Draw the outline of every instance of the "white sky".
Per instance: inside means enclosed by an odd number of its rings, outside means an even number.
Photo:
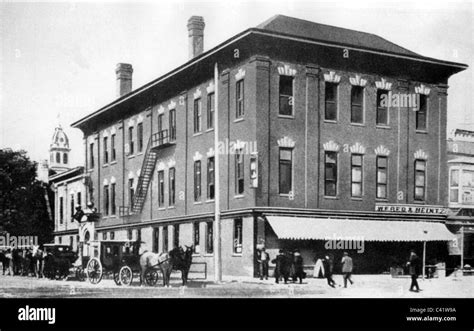
[[[68,127],[71,123],[107,104],[115,98],[115,65],[119,62],[131,63],[134,67],[133,82],[134,89],[173,69],[187,61],[187,19],[193,15],[202,15],[205,20],[205,51],[245,29],[256,26],[277,13],[326,24],[373,33],[422,55],[467,64],[471,68],[449,79],[448,114],[448,128],[469,124],[474,128],[473,88],[474,44],[473,5],[472,1],[386,1],[236,1],[171,1],[141,2],[132,1],[82,2],[0,2],[0,148],[26,149],[33,160],[47,159],[49,144],[60,114],[59,120],[69,137],[72,149],[71,160],[72,165],[81,165],[83,161],[82,131]]]

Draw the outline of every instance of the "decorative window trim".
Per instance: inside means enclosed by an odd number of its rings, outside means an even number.
[[[116,134],[116,127],[114,126],[112,127],[111,127],[110,131],[111,135]]]
[[[127,122],[129,128],[130,127],[134,127],[135,125],[135,120],[133,119],[131,119]]]
[[[375,84],[377,88],[377,89],[386,90],[391,90],[392,86],[392,83],[387,81],[385,78],[381,78],[381,80],[380,81],[376,81]]]
[[[415,93],[419,94],[428,95],[430,94],[430,88],[426,86],[423,84],[419,85],[421,86],[416,86],[415,89]]]
[[[144,119],[143,115],[139,114],[141,115],[138,115],[137,120],[137,124],[140,123],[142,123]]]
[[[133,179],[135,176],[136,175],[132,172],[134,171],[130,171],[128,175],[128,179]]]
[[[116,183],[116,178],[113,176],[112,175],[110,182],[112,184]]]
[[[212,80],[206,88],[207,94],[209,94],[215,91],[215,85],[213,81]]]
[[[164,114],[165,110],[163,106],[161,104],[157,111],[159,115]]]
[[[200,153],[196,151],[193,157],[193,161],[198,161],[202,159],[202,154],[200,154]]]
[[[108,185],[109,183],[110,182],[106,179],[103,180],[103,185]]]
[[[381,156],[389,156],[390,152],[385,146],[381,145],[374,150],[374,151],[376,155]]]
[[[277,141],[279,147],[290,148],[294,148],[295,146],[295,141],[292,139],[286,136]]]
[[[242,80],[245,76],[245,70],[244,70],[241,68],[239,68],[239,69],[235,76],[236,81]]]
[[[359,75],[354,76],[356,77],[351,77],[349,78],[351,85],[365,87],[367,83],[367,80],[360,77],[362,76]]]
[[[332,140],[323,144],[323,147],[325,151],[329,151],[338,152],[340,148],[340,146]]]
[[[297,70],[291,67],[287,64],[282,65],[284,66],[279,66],[278,69],[279,75],[292,76],[296,76]]]
[[[351,153],[356,154],[365,154],[366,148],[358,142],[355,143],[355,144],[350,147],[350,149]]]
[[[336,74],[334,71],[330,71],[328,74],[324,74],[324,78],[326,82],[336,83],[336,84],[340,82],[341,78],[341,76]]]
[[[168,110],[171,110],[176,108],[176,102],[173,100],[172,99],[168,105]]]
[[[414,158],[417,159],[422,160],[426,160],[428,159],[428,155],[421,149],[417,150],[414,154]]]
[[[213,148],[211,147],[206,154],[207,157],[210,158],[208,157],[213,157],[215,154],[215,152]]]
[[[157,171],[161,171],[165,170],[165,163],[161,161],[161,163],[160,161],[157,165]]]
[[[173,158],[174,159],[170,159],[168,162],[168,168],[172,168],[175,167],[176,163],[175,159]]]
[[[102,133],[102,137],[104,138],[109,136],[108,130],[106,130]]]
[[[202,93],[200,88],[196,89],[196,90],[193,95],[194,99],[199,99],[201,97]]]

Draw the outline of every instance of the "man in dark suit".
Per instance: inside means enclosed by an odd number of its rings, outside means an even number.
[[[419,258],[414,251],[413,249],[410,254],[410,257],[408,263],[407,261],[407,265],[409,268],[409,273],[411,276],[411,282],[410,291],[416,292],[420,291],[417,279],[420,273],[420,260]]]
[[[287,284],[289,276],[290,266],[289,260],[288,262],[288,257],[284,254],[283,250],[279,250],[279,254],[277,255],[275,259],[272,260],[272,263],[276,264],[274,274],[275,278],[275,282],[278,284],[281,277],[283,277],[285,284]]]
[[[324,273],[328,283],[328,285],[334,288],[336,283],[335,282],[332,277],[333,271],[333,266],[334,264],[332,259],[327,255],[323,260]]]

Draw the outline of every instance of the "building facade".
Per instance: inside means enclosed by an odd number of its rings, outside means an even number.
[[[255,28],[248,29],[206,52],[202,53],[204,23],[201,17],[192,17],[188,23],[191,59],[181,67],[135,90],[131,91],[132,67],[126,63],[117,65],[117,100],[72,124],[84,132],[85,174],[89,179],[86,199],[93,202],[103,216],[96,226],[100,238],[142,239],[147,250],[166,251],[178,245],[193,245],[195,250],[194,262],[205,264],[208,278],[212,278],[214,265],[214,205],[216,194],[220,196],[222,272],[226,275],[253,276],[256,272],[255,248],[265,246],[273,257],[280,248],[300,248],[307,265],[313,263],[314,255],[324,250],[324,240],[335,233],[323,233],[326,220],[371,221],[375,222],[404,221],[399,236],[385,240],[371,239],[366,255],[357,258],[365,272],[387,271],[387,261],[376,267],[370,265],[372,260],[390,251],[399,258],[424,241],[434,241],[432,253],[446,255],[445,210],[448,198],[446,168],[446,117],[447,81],[450,75],[465,69],[465,65],[420,56],[374,35],[319,24],[283,16],[276,16]],[[320,236],[305,237],[300,219],[311,219]],[[301,231],[290,236],[278,225],[278,217],[292,218],[291,227]],[[216,191],[215,162],[219,156],[219,192]],[[403,238],[403,232],[421,232],[413,238]],[[435,225],[431,233],[422,229],[425,224]],[[216,125],[219,133],[217,150],[214,141]],[[334,251],[336,258],[343,252]]]

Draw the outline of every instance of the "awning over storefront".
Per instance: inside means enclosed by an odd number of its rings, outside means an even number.
[[[267,216],[266,218],[276,234],[281,239],[313,240],[350,239],[357,239],[367,241],[448,241],[456,239],[455,235],[450,232],[444,224],[435,222],[409,221],[389,221],[348,220],[334,219],[312,218],[277,216]]]

